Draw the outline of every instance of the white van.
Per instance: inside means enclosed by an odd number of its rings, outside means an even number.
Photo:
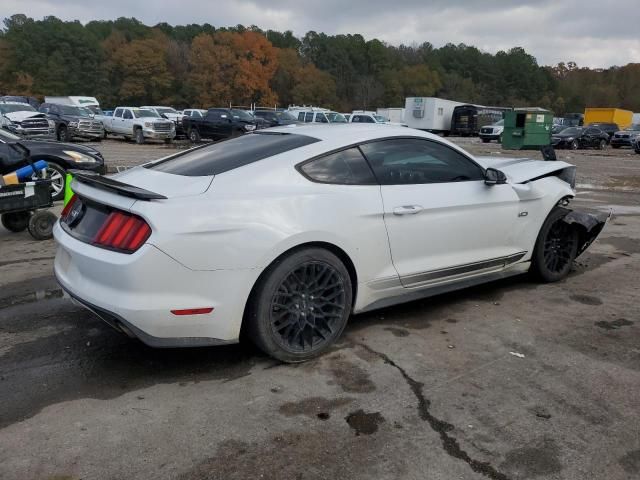
[[[327,109],[315,107],[300,107],[292,106],[294,107],[289,107],[288,112],[290,114],[300,122],[307,123],[315,122],[320,123],[347,123],[347,120],[343,114]]]
[[[63,105],[72,105],[82,107],[86,107],[98,115],[102,115],[102,111],[100,105],[98,101],[95,97],[81,96],[58,96],[56,97],[45,97],[45,103],[49,103]]]

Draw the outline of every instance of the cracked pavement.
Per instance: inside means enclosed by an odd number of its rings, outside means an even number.
[[[200,349],[154,350],[121,335],[63,297],[52,275],[53,242],[35,242],[26,234],[0,234],[0,479],[336,479],[603,479],[640,479],[640,309],[640,189],[640,155],[606,151],[606,165],[599,152],[570,152],[578,170],[579,194],[573,205],[592,210],[618,212],[595,244],[576,262],[573,272],[563,283],[541,285],[522,276],[353,317],[339,343],[323,357],[301,365],[281,365],[247,345]],[[480,154],[498,148],[461,140]],[[102,143],[108,161],[112,141]],[[117,144],[112,157],[125,148]]]

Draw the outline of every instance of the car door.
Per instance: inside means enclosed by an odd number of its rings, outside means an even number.
[[[493,270],[523,257],[525,250],[514,226],[518,216],[519,199],[511,186],[506,184],[488,186],[484,182],[484,170],[471,159],[454,148],[435,140],[412,138],[400,138],[367,143],[360,146],[380,183],[384,206],[384,218],[388,234],[393,263],[405,287],[412,288]]]
[[[114,133],[121,133],[121,122],[124,109],[120,108],[116,108],[116,110],[115,110],[112,118],[107,121],[110,123],[110,130]]]
[[[131,135],[133,134],[133,129],[134,115],[130,109],[124,109],[122,117],[120,120],[120,133]]]

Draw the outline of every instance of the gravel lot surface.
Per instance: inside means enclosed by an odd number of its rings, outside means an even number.
[[[279,364],[247,345],[187,350],[153,350],[116,332],[63,296],[52,275],[54,241],[36,242],[26,233],[12,234],[0,228],[0,475],[2,479],[366,479],[612,479],[640,479],[640,183],[640,157],[627,150],[560,152],[559,157],[577,165],[579,189],[574,207],[617,213],[596,243],[576,262],[573,273],[561,283],[541,285],[524,276],[353,317],[340,343],[322,358],[297,366]],[[111,168],[136,165],[175,151],[175,147],[108,140],[97,144]],[[475,139],[453,139],[476,154],[539,157],[537,152],[502,152],[495,143],[486,145]]]

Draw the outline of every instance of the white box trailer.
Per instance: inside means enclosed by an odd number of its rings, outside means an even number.
[[[45,98],[45,103],[50,103],[64,105],[71,105],[83,107],[87,107],[95,113],[102,114],[98,100],[94,97],[82,96],[49,96]]]
[[[434,133],[440,133],[446,136],[450,134],[453,111],[456,106],[464,105],[464,103],[432,97],[407,97],[405,103],[405,111],[404,122],[408,127],[428,131]]]
[[[391,107],[387,108],[377,108],[377,114],[383,116],[388,119],[392,123],[405,123],[404,120],[405,112],[405,108],[397,107]]]

